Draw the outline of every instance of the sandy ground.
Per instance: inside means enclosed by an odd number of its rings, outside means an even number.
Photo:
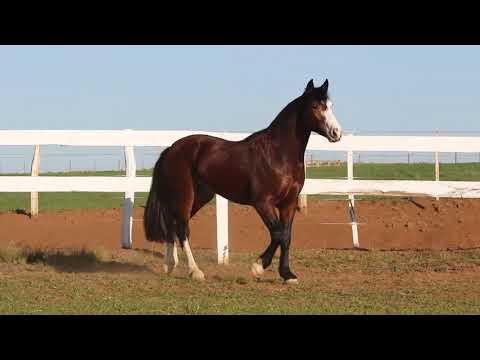
[[[463,249],[480,247],[480,231],[478,225],[480,218],[480,200],[464,200],[420,198],[413,202],[403,199],[396,199],[369,201],[356,201],[359,225],[359,240],[361,248],[372,249]],[[44,212],[32,219],[25,215],[9,212],[0,213],[0,246],[12,245],[22,247],[64,249],[89,249],[102,248],[115,250],[120,248],[122,209],[82,209],[51,212]],[[336,248],[337,249],[352,248],[352,237],[350,224],[333,224],[350,222],[346,201],[309,201],[307,213],[297,213],[294,223],[292,243],[292,248],[307,249]],[[262,252],[269,242],[268,232],[253,208],[230,203],[229,211],[230,229],[230,252]],[[191,221],[191,242],[193,248],[216,249],[215,207],[209,205],[202,209]],[[145,241],[142,222],[143,208],[135,209],[134,236],[133,248],[137,249],[161,249],[159,245]]]

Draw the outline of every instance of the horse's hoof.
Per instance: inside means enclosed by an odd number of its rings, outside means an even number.
[[[290,278],[292,279],[285,280],[285,284],[290,285],[295,285],[299,283],[298,279],[296,278]]]
[[[175,266],[173,265],[169,265],[165,264],[163,265],[164,271],[165,273],[169,275],[172,273],[175,268]]]
[[[194,280],[200,281],[204,281],[205,279],[204,273],[200,270],[196,269],[197,270],[194,270],[190,273],[190,277]]]
[[[264,270],[262,265],[256,262],[252,264],[251,269],[252,275],[256,278],[261,278],[259,277],[263,274]]]

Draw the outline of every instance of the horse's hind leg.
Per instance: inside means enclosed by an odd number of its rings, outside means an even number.
[[[189,271],[189,275],[196,280],[204,280],[205,278],[204,273],[199,268],[195,261],[188,239],[190,231],[189,230],[189,220],[196,212],[213,198],[214,194],[204,185],[197,181],[194,183],[192,180],[192,196],[193,198],[192,205],[184,207],[183,211],[180,211],[176,219],[176,232],[179,241],[187,258],[187,264]]]
[[[194,259],[192,251],[188,240],[189,230],[188,225],[188,221],[184,220],[183,225],[180,225],[178,231],[177,231],[179,238],[183,245],[183,249],[185,254],[187,258],[187,263],[189,270],[190,275],[193,279],[200,280],[204,280],[204,274],[199,268]],[[190,214],[189,219],[195,215],[199,210],[213,198],[214,194],[208,187],[199,180],[194,182],[194,199]]]
[[[184,251],[187,257],[187,262],[189,270],[189,275],[195,280],[204,280],[205,278],[204,273],[200,270],[195,261],[191,250],[189,245],[188,238],[184,243]]]
[[[184,222],[182,223],[177,223],[177,232],[178,238],[185,254],[187,258],[187,264],[189,272],[190,277],[195,280],[204,280],[205,278],[204,273],[201,271],[196,263],[191,250],[188,238],[189,231],[188,222]]]
[[[204,280],[204,275],[196,263],[189,243],[189,220],[196,212],[212,198],[214,194],[185,168],[189,164],[177,163],[177,167],[172,170],[169,174],[170,175],[168,205],[170,215],[167,226],[169,230],[169,240],[166,245],[165,270],[168,274],[172,272],[178,262],[177,257],[175,243],[177,239],[186,256],[190,276],[194,279],[199,280]]]
[[[170,215],[165,219],[165,223],[167,230],[167,237],[164,243],[165,254],[164,259],[164,270],[167,274],[171,274],[173,270],[177,267],[178,263],[178,257],[176,244],[175,242],[177,238],[176,234],[175,223],[174,219]]]
[[[211,201],[215,194],[213,191],[211,191],[209,187],[200,180],[198,178],[195,184],[194,201],[192,208],[191,215],[192,218],[204,205]]]
[[[175,241],[167,241],[169,242],[165,242],[165,256],[164,269],[167,274],[170,274],[175,268],[178,264],[178,258],[177,249]]]

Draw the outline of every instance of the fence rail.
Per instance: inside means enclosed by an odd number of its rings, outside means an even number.
[[[75,130],[0,130],[0,146],[49,145],[92,146],[169,146],[175,141],[182,137],[194,134],[202,134],[221,137],[228,140],[238,141],[251,134],[244,132],[221,132],[162,130]],[[321,136],[312,134],[306,150],[345,151],[391,151],[424,152],[472,153],[480,152],[480,136],[403,136],[364,136],[347,134],[338,143],[330,143]]]
[[[0,176],[0,192],[124,192],[122,246],[126,248],[132,248],[133,205],[135,192],[149,192],[151,177],[137,177],[134,146],[169,146],[181,137],[194,134],[203,134],[215,136],[234,141],[244,139],[250,133],[236,133],[189,131],[152,131],[116,130],[112,131],[54,130],[2,130],[0,134],[0,146],[23,145],[34,145],[36,150],[36,160],[32,162],[32,176]],[[341,180],[307,179],[301,194],[348,194],[353,213],[352,218],[352,234],[354,246],[359,246],[354,210],[354,195],[424,196],[439,197],[457,197],[480,198],[480,182],[450,181],[439,181],[437,169],[436,181],[384,180],[354,180],[353,171],[353,151],[387,151],[428,152],[435,153],[436,166],[438,170],[438,153],[445,152],[464,153],[480,152],[480,137],[438,136],[368,136],[346,135],[339,143],[330,143],[324,138],[318,135],[312,135],[306,150],[347,151],[348,179]],[[125,148],[126,177],[104,177],[100,176],[80,177],[68,177],[38,176],[38,168],[40,161],[39,145],[102,146],[121,146]],[[217,246],[219,263],[228,263],[228,201],[217,194]]]

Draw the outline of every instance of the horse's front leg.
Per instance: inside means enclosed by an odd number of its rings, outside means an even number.
[[[264,252],[252,266],[251,269],[253,275],[258,278],[262,275],[264,271],[271,263],[276,250],[280,246],[281,251],[279,271],[280,275],[286,283],[298,283],[297,276],[289,269],[289,249],[291,238],[291,231],[296,205],[296,201],[286,206],[279,208],[279,217],[275,212],[274,207],[267,204],[261,204],[264,206],[257,206],[256,209],[269,230],[271,238],[270,244]]]
[[[280,220],[283,225],[283,231],[278,236],[281,253],[280,252],[279,273],[284,280],[287,284],[294,284],[298,283],[298,279],[296,275],[290,270],[289,261],[289,252],[291,240],[291,233],[296,207],[296,201],[291,203],[286,206],[279,208]]]
[[[251,271],[254,277],[258,279],[270,265],[275,252],[279,245],[278,238],[278,234],[281,230],[282,227],[274,205],[266,201],[264,202],[259,202],[254,206],[257,212],[268,229],[270,233],[271,240],[269,245],[267,248],[251,266]]]
[[[291,223],[285,229],[281,236],[279,241],[281,254],[280,252],[279,273],[280,275],[287,284],[294,284],[298,283],[298,279],[296,275],[290,270],[289,261],[289,251],[291,239]]]
[[[278,223],[274,228],[270,230],[270,234],[271,240],[269,245],[265,251],[260,255],[256,262],[252,264],[251,270],[253,275],[258,278],[263,274],[264,270],[268,268],[271,265],[273,257],[277,249],[280,244],[278,235],[281,231],[281,225]]]
[[[279,273],[286,283],[291,284],[298,283],[297,276],[290,270],[289,261],[289,250],[291,239],[291,228],[292,222],[286,224],[278,223],[270,230],[271,240],[270,244],[263,254],[259,256],[258,260],[252,264],[251,272],[256,278],[260,278],[264,271],[271,263],[276,250],[280,246],[281,251],[280,256]]]

